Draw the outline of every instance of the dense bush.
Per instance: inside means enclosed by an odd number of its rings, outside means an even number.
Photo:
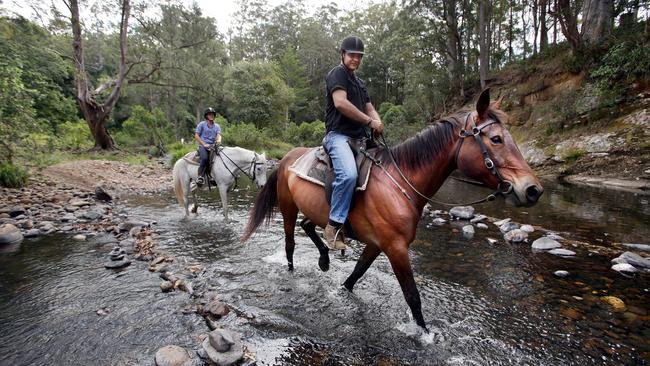
[[[167,146],[170,156],[169,164],[171,167],[181,158],[186,154],[191,151],[196,150],[197,147],[196,144],[190,142],[190,143],[183,144],[179,142],[177,142]]]
[[[173,134],[169,123],[166,119],[164,114],[158,107],[151,111],[146,110],[143,106],[136,105],[132,109],[132,113],[130,118],[123,122],[121,130],[114,134],[114,138],[118,146],[130,147],[133,148],[146,147],[146,151],[150,151],[150,147],[156,147],[159,153],[163,153],[165,144],[171,142],[173,138]]]
[[[298,124],[292,122],[284,132],[284,141],[292,144],[295,146],[305,146],[310,147],[322,145],[322,140],[325,135],[325,123],[319,120],[311,122],[305,122]]]
[[[409,137],[413,136],[424,127],[424,123],[410,122],[409,123],[407,114],[403,106],[399,105],[393,105],[389,103],[383,103],[379,110],[384,113],[379,113],[385,126],[385,131],[384,133],[389,144],[394,145],[405,140]]]
[[[65,149],[73,149],[75,150],[88,149],[94,146],[94,141],[87,124],[84,120],[79,120],[75,122],[65,122],[58,126],[58,133],[56,139],[55,145],[60,148]]]
[[[602,59],[601,63],[589,74],[594,78],[600,81],[601,88],[608,88],[613,83],[624,81],[631,78],[642,77],[650,73],[650,44],[646,43],[628,42],[623,42],[612,46]]]
[[[18,188],[23,186],[27,183],[28,179],[28,174],[26,170],[18,166],[14,165],[10,163],[0,163],[0,185],[5,187],[14,188]]]

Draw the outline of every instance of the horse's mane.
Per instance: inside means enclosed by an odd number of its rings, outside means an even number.
[[[399,166],[408,169],[417,169],[431,162],[436,156],[449,147],[455,137],[456,131],[464,127],[466,117],[472,109],[462,109],[453,114],[443,117],[416,134],[405,141],[391,148],[396,161]],[[500,122],[505,122],[507,118],[505,113],[491,106],[488,110],[488,115]],[[382,159],[384,161],[392,161],[385,150]]]

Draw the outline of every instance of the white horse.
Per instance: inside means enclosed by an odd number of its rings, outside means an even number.
[[[219,190],[222,203],[225,220],[228,221],[228,208],[227,191],[242,173],[247,176],[261,188],[266,183],[268,166],[265,154],[257,154],[256,152],[238,147],[223,147],[213,161],[211,169],[211,174]],[[196,194],[196,180],[198,176],[198,164],[190,158],[196,152],[190,152],[175,163],[173,170],[173,185],[178,203],[185,209],[185,217],[189,217],[189,194],[192,193],[194,204],[191,212],[196,213],[198,208]]]

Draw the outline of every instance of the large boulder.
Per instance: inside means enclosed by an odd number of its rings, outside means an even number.
[[[650,269],[650,259],[641,256],[635,253],[631,252],[625,252],[613,260],[611,261],[616,264],[623,263],[627,263],[637,268]]]
[[[20,230],[15,226],[11,224],[5,224],[0,227],[0,245],[20,243],[23,239],[23,235]]]

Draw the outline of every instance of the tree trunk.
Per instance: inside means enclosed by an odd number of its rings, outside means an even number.
[[[462,79],[462,66],[460,60],[460,36],[458,28],[456,8],[457,4],[456,0],[445,0],[443,2],[445,21],[448,33],[446,43],[446,55],[448,67],[448,74],[453,88],[459,92],[460,96],[464,96],[464,93]]]
[[[114,148],[114,143],[105,126],[107,119],[117,102],[125,78],[128,72],[126,66],[125,57],[127,40],[128,22],[130,15],[130,0],[122,0],[120,28],[120,63],[117,77],[104,83],[92,91],[85,69],[85,61],[82,32],[79,11],[78,0],[64,0],[71,14],[71,24],[73,35],[73,58],[75,69],[75,78],[76,98],[93,136],[95,140],[95,148],[109,150]],[[96,97],[110,88],[111,92],[102,104],[98,103]]]
[[[600,42],[611,33],[613,26],[613,0],[585,0],[583,4],[582,13],[582,19],[583,19],[581,31],[582,39],[586,42],[594,44]]]
[[[581,41],[581,37],[577,27],[577,9],[573,7],[570,0],[557,0],[556,7],[554,15],[558,21],[559,21],[562,33],[570,44],[574,52],[579,48]]]
[[[513,58],[513,54],[514,54],[512,43],[513,43],[513,29],[514,25],[513,20],[513,14],[514,0],[510,0],[509,5],[509,15],[508,36],[508,61],[511,62]]]
[[[540,32],[539,51],[541,53],[545,51],[548,45],[548,34],[547,19],[546,21],[547,15],[547,7],[550,1],[546,0],[540,0],[540,19],[539,17]]]
[[[538,0],[533,0],[532,3],[531,7],[532,13],[532,18],[534,35],[533,40],[533,55],[537,55],[537,41],[539,25],[538,22]]]
[[[488,0],[480,0],[479,7],[479,64],[480,66],[479,71],[481,88],[485,88],[489,69],[489,30],[489,5]]]

